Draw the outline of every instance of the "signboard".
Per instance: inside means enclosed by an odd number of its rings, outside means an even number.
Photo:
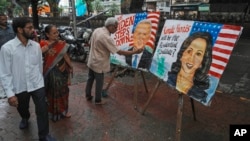
[[[203,5],[199,5],[198,10],[202,12],[206,12],[210,11],[210,5],[208,4],[201,4]]]
[[[185,11],[183,10],[192,11],[197,11],[198,10],[198,6],[171,6],[171,10],[178,11]]]

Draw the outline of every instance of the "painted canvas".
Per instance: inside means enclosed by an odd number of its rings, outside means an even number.
[[[214,95],[220,79],[227,64],[232,51],[236,43],[239,38],[243,28],[239,26],[221,24],[195,21],[171,20],[166,20],[159,40],[158,45],[155,51],[150,69],[151,72],[179,92],[189,96],[207,106],[209,106]]]
[[[158,27],[159,20],[160,14],[159,12],[142,12],[144,13],[125,14],[121,15],[117,15],[115,16],[118,20],[118,27],[117,31],[113,34],[111,36],[113,37],[118,48],[122,50],[132,50],[135,48],[143,48],[143,52],[141,53],[128,56],[126,56],[115,54],[111,54],[111,63],[118,65],[135,69],[139,69],[144,71],[148,71],[152,60],[153,54],[155,47],[155,42],[156,34]]]

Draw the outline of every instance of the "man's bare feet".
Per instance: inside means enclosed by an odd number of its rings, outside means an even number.
[[[67,118],[71,118],[71,114],[69,113],[68,113],[64,116]]]

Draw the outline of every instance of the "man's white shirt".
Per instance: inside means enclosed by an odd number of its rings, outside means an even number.
[[[32,40],[28,40],[28,42],[26,48],[16,36],[15,38],[9,41],[3,45],[0,51],[0,80],[6,93],[8,98],[14,96],[14,95],[25,91],[30,92],[38,89],[44,87],[43,71],[42,60],[42,51],[41,53],[40,45],[36,42]]]

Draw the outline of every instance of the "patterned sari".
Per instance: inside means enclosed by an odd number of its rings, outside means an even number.
[[[69,67],[65,60],[63,56],[67,53],[68,47],[68,46],[65,42],[59,41],[58,43],[53,46],[50,50],[52,49],[55,51],[52,55],[50,51],[47,51],[44,55],[44,70],[43,70],[45,82],[45,86],[49,107],[48,111],[49,113],[49,118],[54,121],[60,120],[62,118],[67,114],[68,110],[69,86],[68,88],[69,74]],[[49,44],[48,43],[45,39],[40,42],[41,47],[42,47]]]

